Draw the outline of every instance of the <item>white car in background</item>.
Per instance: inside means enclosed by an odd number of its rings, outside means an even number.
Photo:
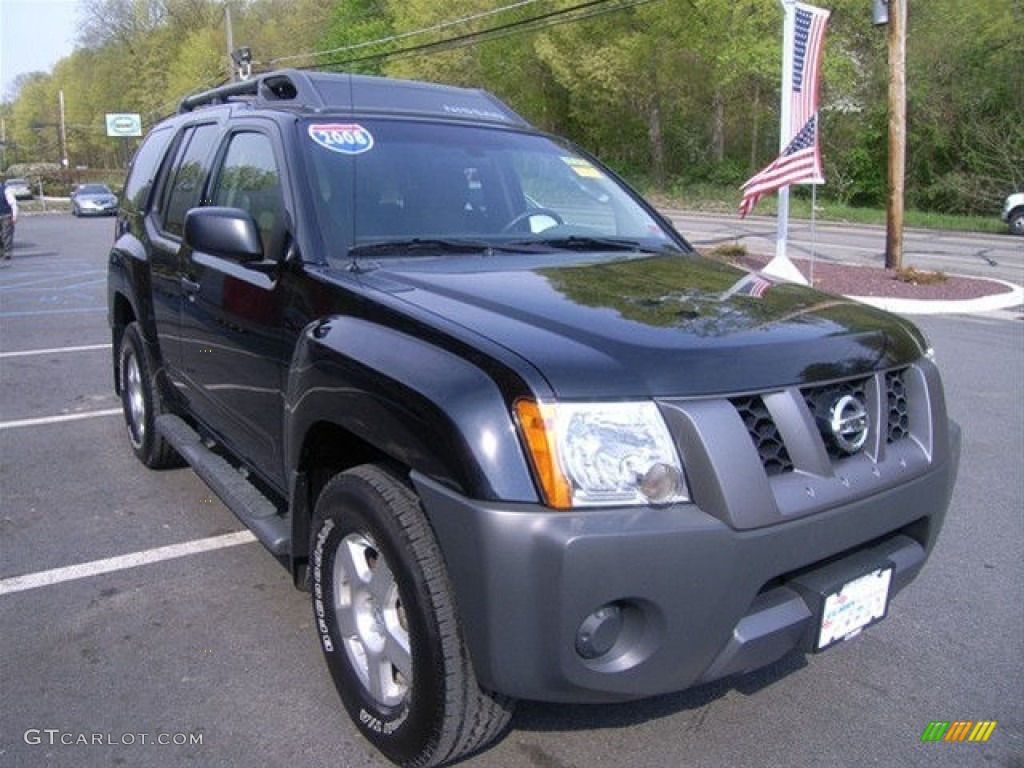
[[[16,199],[20,200],[25,199],[31,199],[33,196],[29,183],[23,178],[13,178],[6,181],[4,187],[10,190]]]

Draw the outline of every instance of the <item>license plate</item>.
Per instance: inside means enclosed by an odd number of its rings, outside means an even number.
[[[864,628],[884,618],[887,612],[888,594],[893,568],[888,567],[874,571],[845,584],[837,591],[827,596],[825,600],[817,648],[821,650],[837,642],[854,637]]]

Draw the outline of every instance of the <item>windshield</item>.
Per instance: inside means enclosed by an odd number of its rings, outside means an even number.
[[[599,166],[568,145],[542,136],[471,126],[383,120],[348,124],[308,121],[302,128],[311,164],[312,191],[331,258],[348,259],[370,251],[374,258],[391,255],[417,255],[472,248],[576,250],[629,249],[651,251],[685,247]]]

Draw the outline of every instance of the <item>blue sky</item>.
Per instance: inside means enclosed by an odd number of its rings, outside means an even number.
[[[58,60],[72,53],[77,32],[78,0],[0,0],[0,98],[10,98],[14,79],[20,74],[35,71],[50,72]]]

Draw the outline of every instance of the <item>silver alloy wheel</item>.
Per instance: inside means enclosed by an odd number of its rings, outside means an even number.
[[[132,350],[124,358],[124,386],[126,397],[125,401],[128,409],[130,438],[133,444],[137,447],[142,445],[145,439],[146,427],[146,409],[144,387],[138,357]]]
[[[365,689],[378,704],[387,707],[398,706],[406,696],[412,683],[412,658],[406,617],[393,573],[373,541],[364,534],[350,533],[336,550],[334,564],[334,590],[337,602],[335,609],[338,626],[349,661]]]

